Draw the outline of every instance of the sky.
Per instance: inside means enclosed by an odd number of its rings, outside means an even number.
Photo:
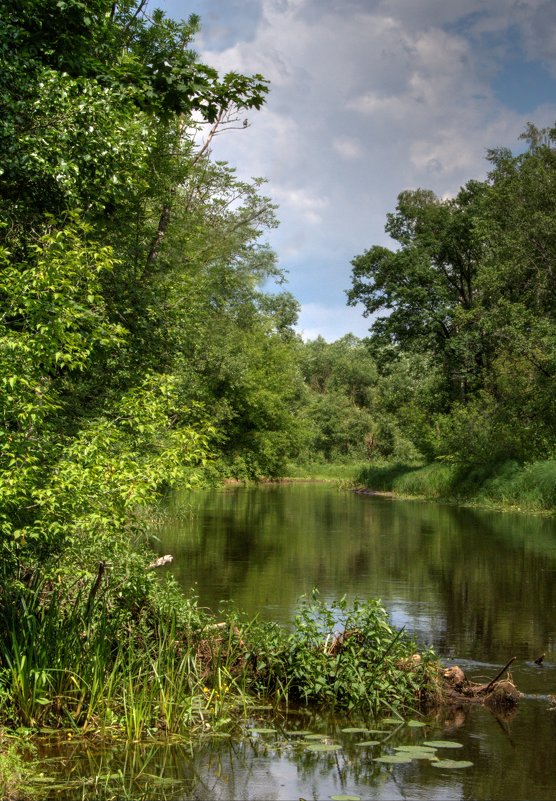
[[[395,209],[398,192],[419,187],[432,189],[439,197],[452,197],[469,179],[484,179],[488,171],[487,150],[497,147],[523,148],[519,138],[529,120],[540,127],[556,124],[556,0],[150,0],[150,8],[160,7],[170,16],[183,19],[196,12],[201,18],[202,31],[193,44],[202,61],[224,72],[261,73],[272,83],[264,109],[250,112],[248,128],[229,131],[213,140],[212,156],[232,164],[241,178],[265,177],[265,192],[278,206],[279,227],[267,237],[287,275],[287,288],[301,304],[298,330],[306,340],[322,336],[330,342],[348,333],[366,337],[370,323],[361,306],[347,307],[345,295],[351,284],[351,260],[375,244],[395,247],[384,231],[387,213]]]

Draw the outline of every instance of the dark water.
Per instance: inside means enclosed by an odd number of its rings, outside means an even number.
[[[426,730],[394,726],[382,753],[391,745],[417,743],[425,739],[454,739],[464,747],[441,756],[474,762],[469,769],[448,771],[422,761],[390,766],[373,761],[378,751],[356,746],[369,735],[342,733],[354,720],[334,720],[314,713],[267,719],[264,712],[254,713],[253,719],[275,728],[276,734],[254,734],[249,738],[208,738],[189,747],[144,747],[123,753],[73,754],[73,765],[85,762],[93,773],[138,761],[125,775],[141,772],[164,777],[175,799],[327,799],[339,794],[374,799],[556,799],[556,714],[549,696],[556,694],[556,520],[515,514],[481,512],[448,506],[357,495],[322,485],[299,484],[222,490],[175,496],[169,523],[159,533],[159,552],[174,554],[171,570],[187,592],[193,587],[202,605],[216,610],[226,601],[248,612],[286,623],[292,619],[299,596],[317,587],[324,598],[380,598],[397,626],[402,625],[424,645],[431,644],[447,663],[458,662],[471,680],[491,680],[512,656],[518,657],[511,670],[515,684],[525,694],[514,715],[501,720],[482,708],[459,710],[447,718],[431,718]],[[318,754],[298,748],[289,732],[298,727],[322,733],[343,746],[341,751]],[[532,661],[542,653],[547,654],[541,668]]]

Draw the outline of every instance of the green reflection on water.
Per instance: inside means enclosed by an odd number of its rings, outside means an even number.
[[[299,596],[317,587],[325,598],[337,598],[342,595],[381,598],[390,611],[394,622],[415,632],[423,640],[433,643],[441,654],[455,654],[462,658],[503,664],[512,655],[531,660],[554,647],[554,613],[556,606],[556,523],[550,519],[513,514],[490,513],[450,506],[363,496],[335,490],[329,486],[296,484],[255,488],[234,487],[226,490],[176,496],[170,512],[180,509],[158,533],[160,551],[175,555],[171,569],[186,591],[195,585],[202,604],[216,609],[222,601],[233,601],[241,610],[286,622],[292,617]]]
[[[512,655],[519,657],[512,670],[517,686],[531,695],[520,702],[514,717],[496,720],[485,708],[458,710],[429,721],[424,728],[383,726],[379,745],[363,747],[357,744],[376,736],[353,729],[376,729],[376,722],[327,718],[312,709],[281,716],[262,711],[247,726],[277,729],[278,735],[207,737],[189,744],[159,744],[103,747],[63,744],[61,752],[44,748],[43,753],[63,756],[62,779],[77,782],[64,794],[52,792],[51,799],[153,798],[180,799],[282,799],[353,794],[372,799],[407,798],[553,799],[552,765],[556,762],[556,712],[549,713],[548,693],[553,695],[556,629],[556,522],[547,519],[356,495],[320,485],[284,485],[176,495],[169,508],[169,522],[157,532],[159,553],[173,553],[174,561],[169,567],[187,592],[194,584],[202,604],[216,610],[222,601],[231,601],[243,611],[287,623],[294,613],[299,596],[318,587],[325,598],[336,599],[342,595],[382,598],[396,624],[403,624],[440,653],[461,659],[470,678],[491,678]],[[432,769],[425,759],[404,765],[381,765],[372,758],[393,752],[396,746],[420,744],[425,738],[461,741],[458,757],[474,762],[471,768],[452,772]],[[309,752],[292,730],[311,731],[342,746],[341,751]],[[86,784],[91,776],[114,776],[121,770],[120,788],[113,783],[104,789]],[[530,661],[545,651],[545,665],[540,669]]]

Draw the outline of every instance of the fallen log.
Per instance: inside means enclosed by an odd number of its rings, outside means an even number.
[[[478,683],[469,681],[465,675],[464,671],[457,665],[447,668],[442,672],[441,695],[444,704],[449,705],[460,704],[482,704],[497,709],[507,709],[515,706],[521,695],[508,673],[506,678],[501,678],[515,660],[514,656],[489,683]]]

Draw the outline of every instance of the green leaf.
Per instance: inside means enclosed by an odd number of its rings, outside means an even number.
[[[314,744],[310,744],[306,746],[306,750],[316,752],[329,752],[343,749],[342,746],[337,744],[316,743]]]
[[[433,767],[437,768],[452,769],[461,769],[471,767],[474,763],[470,761],[466,760],[456,760],[444,759],[432,763]]]
[[[453,741],[441,740],[435,740],[431,741],[424,741],[423,744],[425,746],[429,746],[435,748],[448,748],[455,749],[462,748],[464,744]]]

